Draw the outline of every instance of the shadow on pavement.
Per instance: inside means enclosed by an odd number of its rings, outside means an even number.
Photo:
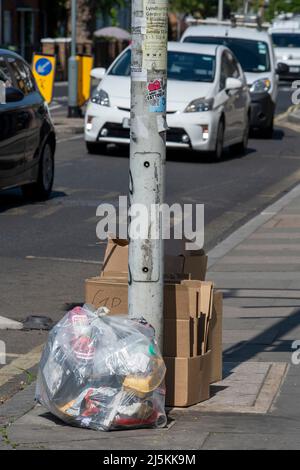
[[[46,203],[59,198],[65,197],[68,195],[64,192],[60,191],[53,191],[51,196],[49,200],[45,201],[32,201],[24,197],[20,189],[11,189],[13,190],[0,191],[0,213],[4,213],[9,210],[19,208],[30,205],[30,206],[35,205],[48,204]]]
[[[294,308],[294,310],[289,316],[281,316],[278,321],[275,321],[273,325],[265,329],[249,340],[240,342],[224,350],[224,357],[225,361],[248,361],[258,354],[266,352],[285,352],[292,353],[291,345],[293,340],[283,338],[289,333],[300,326],[300,308],[295,305],[288,305],[288,301],[300,299],[289,295],[283,296],[276,296],[276,290],[282,292],[282,289],[260,289],[274,291],[274,295],[249,297],[245,296],[240,297],[235,295],[235,289],[227,290],[224,295],[225,298],[244,298],[256,300],[262,299],[279,300],[286,301],[287,305],[282,304],[278,305],[247,306],[241,309],[241,313],[240,319],[255,319],[259,320],[261,318],[278,319],[278,315],[272,316],[272,313],[263,317],[253,317],[246,313],[248,309],[252,309],[259,308],[263,309],[282,308]],[[300,292],[296,289],[287,289],[288,292]],[[242,315],[243,311],[245,311],[246,316]],[[295,340],[300,338],[294,337]],[[252,288],[249,290],[257,290]]]
[[[167,161],[183,162],[190,163],[195,163],[218,164],[237,159],[246,158],[257,151],[255,148],[248,147],[246,155],[242,155],[235,152],[228,148],[225,148],[223,158],[219,161],[215,161],[212,155],[207,153],[194,151],[189,149],[175,149],[167,148]],[[121,158],[129,158],[129,146],[113,145],[108,145],[108,146],[105,152],[99,153],[99,156],[108,156]],[[94,155],[97,159],[98,155]],[[93,155],[88,156],[93,157]]]

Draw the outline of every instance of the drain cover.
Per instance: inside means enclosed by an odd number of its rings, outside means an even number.
[[[48,317],[44,316],[28,316],[23,323],[23,330],[49,330],[51,329],[53,325],[53,321]]]

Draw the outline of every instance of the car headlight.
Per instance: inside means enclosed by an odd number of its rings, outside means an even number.
[[[254,82],[250,88],[250,92],[256,93],[260,93],[267,92],[271,89],[271,82],[269,79],[265,78],[266,79],[260,79]]]
[[[189,104],[185,110],[185,112],[204,112],[212,110],[214,102],[214,99],[212,98],[209,99],[201,98],[193,101]]]
[[[109,107],[110,105],[109,94],[102,89],[99,90],[97,90],[95,94],[92,96],[91,101],[93,103],[98,104],[102,106],[105,106]]]

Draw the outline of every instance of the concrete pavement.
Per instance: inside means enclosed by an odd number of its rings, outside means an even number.
[[[275,204],[265,209],[259,222],[250,229],[248,224],[225,240],[210,253],[212,261],[208,275],[224,293],[225,301],[223,346],[224,350],[224,381],[212,387],[213,395],[210,401],[185,410],[174,410],[170,412],[170,424],[166,430],[146,430],[106,433],[90,431],[67,427],[50,415],[40,406],[35,407],[33,401],[34,383],[0,407],[0,420],[1,426],[0,449],[102,449],[107,450],[146,449],[300,449],[300,396],[298,389],[300,382],[300,366],[292,364],[292,343],[300,338],[300,243],[300,184]]]

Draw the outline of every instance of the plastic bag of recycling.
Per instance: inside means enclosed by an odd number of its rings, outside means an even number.
[[[65,422],[71,425],[107,431],[117,429],[147,427],[162,427],[166,425],[164,380],[166,369],[154,337],[154,329],[144,320],[131,320],[124,316],[106,316],[102,310],[94,312],[90,306],[86,305],[82,308],[78,307],[69,312],[51,331],[41,359],[35,398],[51,412]]]

